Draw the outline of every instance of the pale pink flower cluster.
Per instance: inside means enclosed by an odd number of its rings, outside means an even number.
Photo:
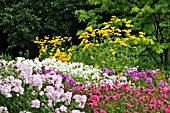
[[[71,113],[86,113],[84,112],[80,112],[80,110],[72,110]]]
[[[18,113],[30,113],[32,112],[28,112],[24,110],[25,111],[21,111]]]
[[[65,93],[63,88],[60,88],[58,89],[52,86],[46,86],[46,88],[44,90],[45,94],[48,99],[48,106],[51,107],[52,106],[52,102],[58,103],[56,102],[63,102],[66,104],[64,105],[69,105],[71,101],[72,96],[72,92],[67,92]]]
[[[24,88],[20,85],[22,85],[22,81],[18,79],[16,79],[12,76],[10,76],[6,77],[3,81],[0,77],[0,90],[1,94],[3,94],[6,98],[11,97],[12,97],[11,93],[12,91],[18,93],[22,95],[24,92]]]
[[[8,109],[6,107],[2,106],[0,106],[0,113],[8,113]]]
[[[37,98],[36,100],[32,100],[31,105],[31,107],[36,108],[40,108],[40,102]]]
[[[67,107],[63,105],[61,105],[60,108],[56,108],[55,111],[55,113],[60,113],[60,111],[63,112],[67,112]]]
[[[85,104],[87,100],[87,96],[85,95],[79,95],[77,94],[73,96],[73,100],[74,98],[76,103],[77,102],[78,103],[77,108],[84,108],[85,106]]]

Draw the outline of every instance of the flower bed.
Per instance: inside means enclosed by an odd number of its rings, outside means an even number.
[[[37,113],[35,112],[44,113],[51,112],[58,113],[62,113],[66,112],[71,113],[117,113],[128,113],[157,112],[161,112],[170,113],[170,87],[168,84],[170,81],[163,81],[158,78],[161,76],[161,72],[159,69],[155,70],[150,70],[146,71],[142,70],[140,71],[136,68],[130,68],[126,67],[122,72],[117,72],[113,69],[109,70],[110,69],[104,68],[103,70],[95,68],[92,66],[85,65],[82,63],[76,63],[76,62],[68,64],[54,59],[47,58],[41,61],[37,59],[31,60],[20,57],[16,59],[8,62],[4,60],[0,60],[0,100],[0,112],[31,113]]]

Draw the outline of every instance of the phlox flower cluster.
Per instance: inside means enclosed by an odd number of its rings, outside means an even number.
[[[99,75],[103,72],[99,69],[95,68],[92,67],[94,66],[84,65],[82,64],[84,63],[80,63],[76,62],[78,63],[75,62],[68,64],[65,62],[60,61],[59,59],[57,62],[55,58],[49,59],[51,58],[47,58],[41,61],[40,61],[36,58],[33,60],[25,59],[21,57],[18,57],[17,60],[17,65],[22,64],[26,67],[28,68],[24,69],[23,67],[19,68],[22,70],[27,70],[29,73],[28,74],[32,72],[38,72],[43,69],[41,68],[44,67],[44,70],[50,70],[48,69],[55,71],[61,72],[63,74],[68,74],[73,78],[84,78],[85,80],[89,79],[88,80],[92,78],[94,79],[99,78]],[[24,72],[25,74],[25,71],[21,71]],[[33,69],[30,69],[31,68]],[[23,77],[23,74],[22,75]]]
[[[136,69],[138,68],[132,67],[134,68],[130,68],[126,67],[125,74],[127,76],[131,76],[129,77],[133,79],[133,82],[144,80],[146,84],[151,85],[152,84],[154,79],[156,79],[156,74],[159,73],[160,73],[160,69],[154,70],[147,70],[146,72],[143,70],[140,71],[140,72]]]
[[[0,76],[0,90],[1,94],[2,94],[7,98],[12,97],[12,96],[11,92],[15,92],[21,95],[24,93],[24,88],[20,85],[22,85],[22,81],[18,79],[16,79],[12,76],[9,76],[3,79],[2,80],[2,76]]]
[[[121,112],[119,113],[125,112],[129,113],[130,112],[136,113],[145,112],[156,112],[163,111],[166,113],[170,112],[170,89],[167,82],[161,81],[158,82],[158,87],[155,87],[152,83],[156,77],[157,73],[161,73],[159,69],[158,70],[138,71],[136,67],[130,68],[126,68],[121,74],[117,73],[115,69],[110,70],[106,68],[102,70],[94,68],[90,66],[85,66],[81,63],[75,63],[69,64],[58,61],[54,59],[47,59],[40,61],[37,59],[31,60],[20,57],[15,61],[8,62],[0,59],[0,69],[4,72],[0,72],[0,95],[0,99],[2,98],[5,100],[10,97],[15,100],[14,98],[18,98],[22,99],[22,103],[18,102],[18,106],[22,106],[15,109],[9,107],[8,110],[4,107],[7,107],[14,102],[9,100],[9,104],[3,103],[2,108],[8,112],[30,113],[35,111],[39,112],[70,113],[83,113],[88,112],[93,113]],[[136,87],[134,83],[140,80],[144,80],[146,84],[151,87],[145,87],[141,85],[140,87]],[[5,71],[10,73],[15,72],[11,75],[5,76],[4,70]],[[17,96],[13,96],[14,93]],[[26,105],[29,107],[24,107]]]
[[[8,109],[6,107],[2,106],[0,106],[0,113],[8,113]]]

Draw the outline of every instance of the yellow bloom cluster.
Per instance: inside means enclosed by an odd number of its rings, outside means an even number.
[[[94,45],[92,46],[96,46],[96,42],[98,47],[100,45],[97,40],[100,40],[100,42],[106,41],[110,43],[119,43],[121,46],[126,47],[129,45],[127,44],[131,44],[131,45],[134,49],[138,43],[138,42],[142,41],[146,41],[147,39],[145,37],[145,33],[141,32],[139,32],[138,36],[136,35],[130,35],[132,34],[132,30],[130,29],[134,26],[132,25],[131,24],[132,20],[123,19],[119,19],[115,16],[112,16],[109,22],[105,22],[103,23],[103,27],[99,29],[98,28],[96,29],[91,26],[88,26],[85,30],[79,37],[79,39],[82,39],[80,46],[84,44],[83,51],[88,47]],[[117,22],[122,22],[122,23],[125,27],[126,28],[122,30],[117,27],[119,26],[115,26],[114,23],[119,23]],[[110,50],[113,55],[114,53],[115,55],[116,51],[112,49]],[[131,40],[131,43],[127,43],[130,42]],[[124,37],[125,36],[127,37]]]
[[[33,42],[36,43],[40,46],[39,54],[39,58],[41,58],[41,57],[44,53],[48,53],[49,57],[49,58],[53,58],[54,57],[58,60],[60,60],[64,62],[66,62],[70,61],[71,57],[72,56],[71,51],[75,50],[73,49],[64,50],[64,48],[61,48],[62,44],[66,42],[71,41],[72,37],[63,37],[63,38],[60,36],[58,36],[52,37],[51,41],[48,36],[44,36],[44,39],[40,39],[37,37],[36,36],[36,41]]]

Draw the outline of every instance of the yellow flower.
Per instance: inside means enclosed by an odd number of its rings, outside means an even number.
[[[115,27],[111,27],[112,31],[116,30],[115,29]]]
[[[126,19],[123,18],[122,21],[125,22],[126,22]]]
[[[108,24],[103,28],[101,29],[106,29],[110,27],[112,25]]]
[[[36,37],[36,41],[39,40],[39,37]]]
[[[118,74],[119,77],[123,75],[123,72],[121,72],[119,73]]]
[[[131,36],[129,36],[129,38],[134,40],[135,39],[136,39],[135,35]]]
[[[96,36],[95,33],[95,32],[93,32],[90,34],[93,38],[94,37]]]
[[[121,32],[121,30],[119,28],[115,29],[119,32]]]
[[[127,24],[124,26],[129,27],[133,27],[133,25]]]
[[[49,38],[50,37],[44,36],[44,39],[48,40]]]
[[[116,23],[120,21],[120,19],[116,18],[115,23],[116,21]]]
[[[69,37],[68,41],[70,41],[72,38],[73,37]]]
[[[57,48],[56,53],[54,55],[55,57],[60,56],[60,49]]]
[[[103,25],[105,25],[110,24],[108,22],[104,22]]]
[[[93,31],[93,27],[91,26],[87,27],[85,30],[92,32]]]
[[[68,38],[69,37],[65,37],[63,38],[67,40]]]
[[[125,33],[129,33],[133,30],[130,29],[126,30],[125,28],[124,30],[121,31],[124,31]]]
[[[35,41],[33,42],[39,44],[41,42],[37,41]]]
[[[132,47],[135,48],[136,48],[136,46]]]
[[[98,43],[96,44],[95,45],[95,46],[99,46],[99,43]]]
[[[112,16],[111,20],[115,20],[116,16]]]
[[[120,38],[116,38],[114,42],[120,42],[122,40]]]
[[[102,61],[102,64],[106,64],[106,62],[104,61]]]
[[[133,20],[129,20],[125,22],[126,24],[130,24],[132,21]]]
[[[68,52],[70,52],[74,50],[74,49],[69,48],[67,51]]]
[[[114,33],[114,35],[121,36],[123,34],[118,33]]]
[[[115,56],[116,52],[114,49],[110,49],[110,50],[112,53],[113,56],[114,54]]]
[[[129,46],[127,44],[122,41],[121,40],[120,45],[127,47],[125,46]]]
[[[95,66],[93,67],[98,69],[100,66],[96,65],[93,65]]]
[[[141,35],[145,35],[147,33],[141,32],[138,33]]]

